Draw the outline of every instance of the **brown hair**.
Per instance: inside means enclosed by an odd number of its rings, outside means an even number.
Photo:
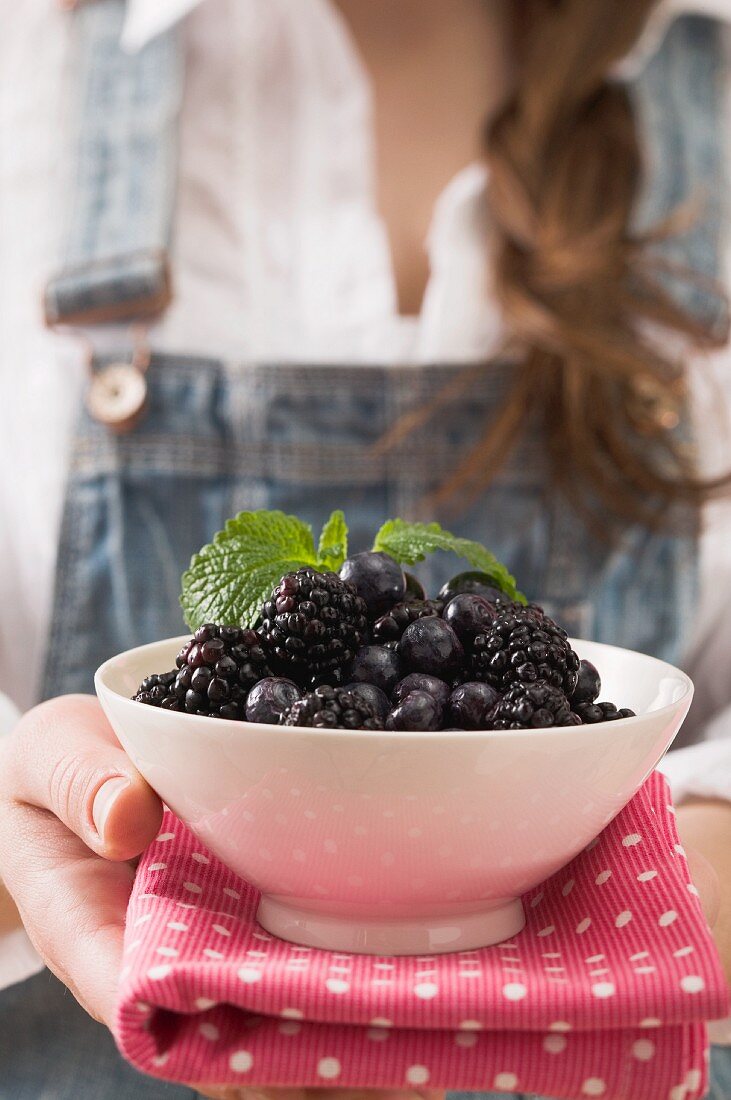
[[[674,501],[698,504],[726,481],[703,482],[694,475],[692,457],[677,428],[685,405],[685,374],[674,334],[695,348],[721,346],[727,335],[685,314],[664,287],[655,238],[633,235],[630,226],[640,175],[640,153],[631,102],[623,85],[610,77],[612,68],[634,44],[653,5],[653,0],[513,0],[516,75],[510,97],[486,131],[486,157],[490,170],[489,207],[496,240],[493,264],[495,292],[521,363],[512,394],[479,443],[436,494],[434,504],[476,495],[491,479],[532,414],[542,416],[554,480],[589,518],[597,506],[621,521],[658,525]],[[666,339],[662,352],[657,333]]]

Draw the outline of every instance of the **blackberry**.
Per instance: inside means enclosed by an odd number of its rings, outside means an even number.
[[[146,687],[153,678],[149,677],[143,682],[134,698],[138,701],[177,711],[244,721],[246,700],[250,688],[260,679],[271,675],[261,637],[255,630],[212,624],[203,624],[182,648],[176,659],[176,669],[157,678],[161,683]]]
[[[281,725],[304,727],[383,730],[383,720],[378,714],[375,706],[365,698],[361,692],[348,687],[334,687],[327,685],[321,685],[291,706],[280,718]]]
[[[561,689],[541,679],[532,683],[514,685],[509,687],[490,715],[490,727],[499,730],[541,728],[575,724],[575,717],[571,711],[569,700]]]
[[[148,705],[161,706],[163,702],[170,694],[169,689],[176,677],[177,669],[161,674],[151,674],[142,681],[133,697],[134,700]]]
[[[407,627],[412,623],[423,617],[434,616],[441,614],[443,604],[439,601],[414,599],[396,604],[373,624],[372,632],[374,641],[381,642],[398,641]]]
[[[635,716],[635,712],[627,708],[618,709],[615,704],[608,702],[586,703],[574,704],[574,711],[584,724],[594,724],[600,722],[613,721]]]
[[[368,626],[365,603],[352,585],[331,572],[321,573],[310,567],[304,567],[282,577],[263,607],[260,630],[280,674],[294,680],[303,687],[310,687],[328,680],[337,680],[344,667],[352,661],[358,649],[367,639]]]
[[[512,604],[499,612],[490,627],[474,638],[471,661],[472,679],[486,682],[501,692],[515,684],[529,684],[543,679],[571,696],[577,684],[579,665],[579,658],[569,644],[566,632],[537,608]]]

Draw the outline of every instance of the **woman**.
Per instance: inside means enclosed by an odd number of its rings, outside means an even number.
[[[0,758],[0,872],[42,957],[98,1021],[112,1017],[131,860],[156,833],[161,807],[116,744],[94,701],[63,693],[90,691],[90,671],[109,653],[180,630],[176,585],[189,555],[239,507],[284,507],[316,523],[334,506],[346,507],[361,544],[387,514],[433,515],[450,503],[460,532],[484,540],[573,632],[685,660],[698,679],[700,703],[689,737],[728,733],[731,690],[720,671],[731,640],[722,612],[731,600],[731,571],[723,553],[728,504],[709,505],[688,453],[687,403],[691,394],[707,419],[719,404],[677,365],[725,343],[721,152],[729,132],[724,96],[727,3],[707,1],[709,18],[690,18],[682,4],[572,0],[211,0],[200,6],[190,0],[91,0],[72,13],[52,12],[46,0],[28,0],[8,13],[2,50],[3,207],[2,285],[5,483],[2,488],[2,687],[23,711],[40,697],[51,700],[24,715]],[[108,1037],[43,974],[0,993],[0,1096],[77,1096],[82,1078],[90,1095],[112,1097],[186,1095],[130,1074],[115,1058]],[[681,752],[672,764],[684,836],[700,852],[696,882],[718,913],[716,930],[727,967],[731,958],[731,749],[722,738]],[[699,463],[705,476],[720,472],[717,420],[705,419]],[[40,329],[35,292],[45,282],[47,318],[66,333]],[[97,375],[122,353],[124,369],[110,391]],[[72,427],[86,389],[90,347],[95,381],[77,429]],[[71,153],[72,175],[58,170],[64,150]],[[71,211],[59,219],[61,185]]]

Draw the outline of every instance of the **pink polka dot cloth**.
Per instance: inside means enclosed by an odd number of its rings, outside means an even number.
[[[300,947],[274,939],[255,922],[258,893],[219,862],[168,812],[160,834],[141,861],[129,907],[116,1031],[120,1051],[141,1071],[173,1081],[238,1085],[389,1088],[408,1087],[533,1093],[577,1100],[694,1100],[706,1092],[707,1046],[704,1022],[728,1013],[728,991],[677,834],[665,779],[654,773],[634,799],[591,845],[543,886],[524,896],[528,925],[515,939],[491,948],[439,956],[396,958],[350,955]]]

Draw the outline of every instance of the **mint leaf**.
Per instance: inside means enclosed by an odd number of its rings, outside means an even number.
[[[437,523],[410,523],[400,519],[386,521],[377,534],[372,549],[387,553],[401,564],[411,565],[424,560],[427,554],[440,550],[451,552],[464,559],[475,568],[487,574],[492,584],[506,594],[510,599],[525,603],[526,597],[517,590],[515,579],[498,559],[480,543],[456,536],[445,530]]]
[[[331,515],[323,527],[318,546],[318,564],[321,569],[337,572],[347,556],[348,544],[348,530],[344,515],[341,510],[335,510]]]
[[[190,568],[182,576],[181,606],[188,626],[192,631],[207,621],[230,625],[251,626],[257,619],[262,603],[283,575],[304,565],[318,565],[311,527],[296,517],[278,511],[242,512],[227,522],[224,529],[215,535],[213,541],[192,557]]]

